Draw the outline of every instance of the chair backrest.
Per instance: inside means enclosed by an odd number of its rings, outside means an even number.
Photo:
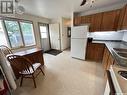
[[[7,58],[10,63],[17,79],[18,78],[20,77],[20,72],[24,71],[28,73],[30,73],[30,66],[34,72],[34,69],[30,60],[29,60],[24,57],[17,55],[15,55],[11,54],[13,55],[8,55]]]
[[[11,49],[4,45],[1,45],[0,48],[2,51],[5,57],[9,54],[13,54],[13,51],[12,53]]]

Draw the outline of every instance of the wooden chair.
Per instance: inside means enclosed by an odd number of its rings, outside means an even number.
[[[2,52],[4,57],[7,58],[5,57],[9,54],[13,54],[12,50],[8,47],[4,45],[2,45],[1,44],[0,49]],[[10,70],[11,71],[14,78],[15,79],[14,71],[13,71],[12,67],[11,67],[9,62],[7,62],[7,64]]]
[[[5,57],[9,54],[13,54],[13,51],[12,53],[11,49],[4,45],[1,45],[0,48],[2,51]]]
[[[35,78],[42,72],[43,75],[45,75],[41,67],[41,64],[39,63],[34,63],[34,64],[28,59],[22,56],[16,55],[8,55],[7,58],[9,62],[10,62],[16,76],[18,78],[21,76],[20,86],[22,86],[23,80],[23,78],[32,78],[34,83],[34,87],[36,88],[36,85]]]

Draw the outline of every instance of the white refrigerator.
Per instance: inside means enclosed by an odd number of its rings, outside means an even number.
[[[85,26],[80,26],[72,27],[71,32],[71,57],[83,60],[85,60],[86,51],[87,41],[87,37],[89,30],[89,26],[87,25],[83,25]]]

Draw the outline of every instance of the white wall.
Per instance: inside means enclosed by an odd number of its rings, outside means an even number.
[[[34,29],[36,42],[36,46],[41,48],[41,42],[39,29],[38,24],[38,22],[45,23],[50,23],[51,21],[51,20],[47,18],[41,17],[36,16],[27,14],[22,14],[24,15],[18,15],[12,16],[10,17],[17,18],[27,20],[29,20],[33,22]],[[33,47],[27,47],[29,48],[25,48],[19,49],[19,51],[22,50],[31,48]],[[18,51],[17,49],[16,51]],[[9,17],[9,16],[8,15],[8,17]]]
[[[93,39],[98,40],[123,40],[123,38],[124,32],[117,32],[113,31],[109,32],[104,31],[106,32],[91,32],[89,33],[89,37],[93,37]]]
[[[67,35],[67,27],[70,27],[71,25],[71,21],[70,24],[66,24],[71,20],[66,18],[61,18],[60,21],[60,28],[61,42],[61,50],[64,50],[70,47],[70,40],[68,36]]]
[[[123,41],[126,41],[127,43],[127,31],[125,31],[123,37]]]

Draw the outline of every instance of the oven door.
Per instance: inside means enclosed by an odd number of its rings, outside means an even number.
[[[105,90],[104,95],[115,95],[116,91],[115,92],[115,88],[113,84],[113,83],[110,72],[111,71],[107,70],[107,76],[108,80],[107,81]]]

